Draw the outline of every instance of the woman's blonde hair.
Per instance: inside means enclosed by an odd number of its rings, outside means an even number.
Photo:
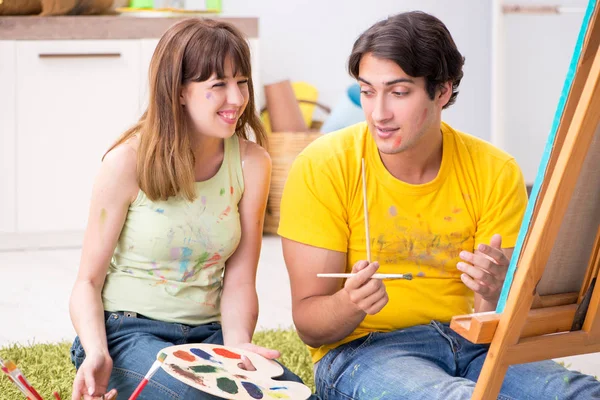
[[[194,170],[195,160],[191,145],[191,139],[182,105],[180,103],[180,94],[183,86],[190,81],[207,81],[214,73],[220,79],[224,78],[224,67],[226,59],[231,59],[234,76],[239,74],[248,77],[249,101],[236,126],[235,135],[248,139],[251,130],[258,144],[266,148],[266,133],[255,109],[249,46],[243,34],[229,23],[207,19],[186,19],[170,27],[161,38],[151,60],[149,75],[149,105],[137,123],[125,132],[110,148],[107,153],[139,133],[139,144],[137,152],[137,180],[140,188],[150,200],[165,200],[172,196],[180,195],[191,201],[195,199],[196,193],[194,188],[195,176]]]

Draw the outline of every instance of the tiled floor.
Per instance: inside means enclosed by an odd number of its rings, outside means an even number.
[[[57,250],[0,252],[0,347],[13,343],[34,343],[55,342],[61,340],[72,340],[75,335],[68,315],[68,301],[79,263],[80,249],[61,249]],[[263,329],[292,326],[291,305],[288,276],[284,265],[279,236],[266,236],[264,240],[258,272],[257,282],[260,310],[258,329]],[[600,353],[561,359],[570,368],[600,377]]]

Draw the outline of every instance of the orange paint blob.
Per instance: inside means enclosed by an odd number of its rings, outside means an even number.
[[[177,351],[172,354],[176,357],[181,359],[185,361],[191,362],[195,360],[195,357],[191,354],[187,352],[180,350]]]
[[[213,351],[216,354],[226,358],[235,359],[241,359],[240,355],[234,352],[230,351],[226,349],[218,348],[214,348]]]

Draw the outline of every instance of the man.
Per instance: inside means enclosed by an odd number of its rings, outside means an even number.
[[[464,61],[444,23],[422,11],[395,15],[372,26],[356,40],[349,61],[349,71],[361,86],[361,99],[366,121],[315,140],[296,160],[289,175],[282,200],[279,232],[291,283],[294,322],[301,338],[309,346],[315,366],[317,392],[323,399],[469,399],[487,353],[487,346],[470,344],[447,327],[453,315],[495,310],[528,198],[522,175],[513,158],[482,140],[456,130],[441,121],[441,112],[456,100]],[[591,377],[569,371],[551,361],[509,367],[500,398],[579,398],[600,398],[600,385]],[[364,217],[361,162],[364,158],[372,263],[368,259]],[[412,273],[414,280],[373,280],[373,273]],[[317,278],[317,273],[351,272],[355,275],[347,279]]]

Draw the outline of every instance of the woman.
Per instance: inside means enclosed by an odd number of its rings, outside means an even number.
[[[72,359],[78,370],[73,387],[73,399],[114,398],[117,390],[128,397],[140,382],[162,348],[176,344],[205,342],[245,348],[271,359],[279,356],[279,352],[250,344],[258,315],[255,277],[261,244],[263,220],[270,179],[271,161],[263,146],[267,137],[255,113],[249,48],[242,34],[230,24],[206,19],[188,19],[173,25],[162,37],[154,53],[150,68],[150,99],[148,108],[136,125],[125,133],[105,155],[93,191],[80,268],[70,301],[71,318],[78,335],[72,347]],[[159,399],[208,399],[213,397],[181,383],[160,369],[138,398]],[[287,370],[282,379],[299,381],[297,377]],[[254,133],[257,144],[247,140],[250,132]],[[252,369],[251,363],[245,358],[244,367]]]

